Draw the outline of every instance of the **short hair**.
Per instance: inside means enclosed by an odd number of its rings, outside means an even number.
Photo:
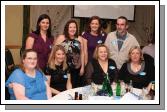
[[[65,35],[65,38],[69,39],[70,38],[69,36],[68,29],[69,31],[69,26],[71,23],[75,23],[76,25],[76,32],[74,36],[77,37],[78,37],[78,26],[76,21],[72,19],[71,19],[68,21],[67,22],[65,25],[63,34]]]
[[[126,23],[127,26],[128,24],[128,20],[125,16],[121,16],[117,18],[117,20],[120,19],[124,19]]]
[[[37,54],[37,52],[35,50],[31,49],[25,49],[21,55],[21,62],[20,67],[23,72],[25,72],[25,68],[23,62],[23,61],[26,57],[29,52],[33,52]],[[36,69],[40,70],[39,66],[38,65],[37,63],[36,68]],[[37,56],[37,58],[38,58],[38,57]]]
[[[131,54],[133,50],[137,49],[140,53],[140,63],[144,60],[142,51],[140,47],[138,46],[134,46],[130,48],[128,56],[129,56],[129,58],[128,62],[131,62]]]
[[[107,46],[103,44],[98,44],[95,49],[94,52],[93,57],[94,59],[98,59],[98,51],[100,47],[105,47],[107,51],[107,58],[109,59],[110,54],[109,50]]]
[[[52,50],[49,57],[48,61],[48,65],[50,68],[55,70],[56,69],[55,65],[54,61],[55,63],[55,53],[59,50],[63,51],[65,55],[65,58],[63,62],[63,69],[64,71],[67,67],[66,60],[66,55],[65,48],[61,45],[54,45],[52,48]]]
[[[91,32],[91,28],[90,25],[93,20],[98,20],[99,24],[99,27],[97,33],[100,34],[102,29],[101,24],[101,22],[100,17],[96,16],[92,16],[89,20],[87,26],[86,32],[90,32],[89,33]]]

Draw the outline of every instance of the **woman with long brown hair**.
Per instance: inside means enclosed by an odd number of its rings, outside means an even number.
[[[69,68],[71,75],[72,86],[75,88],[76,87],[82,86],[81,83],[81,79],[84,72],[84,53],[83,42],[82,37],[78,35],[78,28],[76,20],[70,19],[66,24],[64,28],[64,32],[63,35],[60,35],[56,38],[55,43],[57,45],[61,44],[65,49],[66,51],[67,60],[67,64]]]

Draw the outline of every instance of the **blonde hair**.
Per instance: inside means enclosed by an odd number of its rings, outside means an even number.
[[[67,67],[66,60],[66,53],[64,47],[60,45],[54,45],[52,48],[52,50],[49,57],[48,61],[48,65],[50,68],[55,70],[56,69],[55,65],[55,61],[56,57],[55,59],[55,53],[59,50],[63,51],[65,55],[65,60],[63,62],[63,69],[64,71]]]
[[[137,49],[140,53],[140,63],[144,60],[142,51],[140,47],[138,46],[134,46],[130,48],[128,56],[129,58],[129,60],[127,61],[131,62],[131,54],[133,50]]]
[[[107,51],[107,58],[109,59],[110,54],[109,50],[107,46],[103,44],[98,44],[95,49],[94,52],[93,57],[94,59],[98,59],[98,51],[100,47],[105,47]]]

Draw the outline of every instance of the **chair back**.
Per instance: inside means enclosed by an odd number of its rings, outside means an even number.
[[[13,58],[11,51],[7,48],[5,48],[5,62],[7,71],[9,72],[14,70],[15,66]]]

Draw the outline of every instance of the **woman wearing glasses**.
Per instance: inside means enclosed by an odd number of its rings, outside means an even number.
[[[6,82],[6,88],[7,86],[10,94],[10,99],[13,100],[46,100],[51,98],[51,91],[49,86],[47,82],[47,79],[43,73],[38,69],[37,64],[37,54],[34,50],[30,49],[28,49],[24,51],[22,55],[22,60],[21,67],[15,70],[10,76]]]

